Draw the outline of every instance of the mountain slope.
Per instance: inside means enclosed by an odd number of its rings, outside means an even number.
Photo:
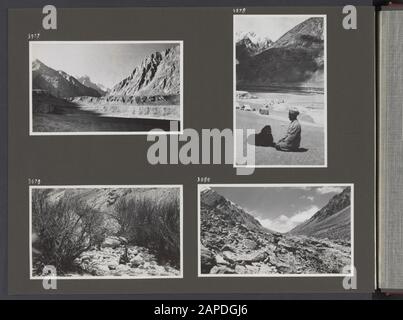
[[[104,86],[100,84],[96,84],[93,82],[92,81],[88,75],[84,75],[84,76],[79,77],[76,79],[85,86],[96,90],[102,96],[106,95],[108,93],[108,89],[104,87]]]
[[[270,86],[272,85],[290,87],[314,87],[322,90],[324,86],[323,76],[324,72],[324,39],[323,18],[314,17],[306,20],[291,29],[267,49],[258,54],[239,61],[237,68],[237,87],[240,91],[244,88],[256,86]]]
[[[37,89],[44,90],[53,96],[60,98],[67,98],[81,96],[101,97],[101,94],[97,90],[88,87],[82,84],[82,83],[72,76],[63,71],[57,71],[49,67],[37,59],[32,62],[32,89]]]
[[[314,47],[319,49],[323,48],[323,42],[324,38],[323,33],[323,18],[318,18],[314,17],[306,20],[296,26],[287,32],[275,42],[272,46],[272,48],[303,48]]]
[[[274,42],[269,39],[263,38],[258,38],[255,33],[251,32],[241,35],[237,35],[239,39],[236,43],[236,58],[238,61],[242,61],[251,57],[271,47]]]
[[[341,239],[336,241],[281,234],[266,229],[252,216],[240,207],[211,189],[201,191],[200,198],[200,271],[204,274],[295,274],[340,273],[343,267],[349,264],[351,260],[351,252],[349,244]]]
[[[316,213],[307,221],[297,226],[289,232],[289,234],[296,235],[302,235],[319,238],[338,239],[342,239],[350,242],[351,236],[350,228],[351,226],[351,192],[350,187],[344,189],[341,193],[334,196],[328,203],[328,204]]]
[[[177,47],[167,49],[161,52],[157,52],[144,59],[141,64],[134,69],[130,76],[124,79],[113,87],[108,96],[139,96],[178,95],[180,91],[180,46],[175,46]]]
[[[225,221],[228,226],[242,225],[251,230],[258,230],[268,232],[268,230],[261,225],[255,218],[246,212],[239,206],[224,197],[220,195],[215,191],[211,189],[207,189],[201,192],[201,196],[202,206],[206,208],[213,208],[215,215],[211,220],[217,220],[218,217],[220,221]]]

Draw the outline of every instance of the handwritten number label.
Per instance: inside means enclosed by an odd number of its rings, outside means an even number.
[[[234,8],[233,11],[234,14],[245,14],[246,12],[246,8]]]
[[[40,185],[41,183],[41,179],[37,178],[29,178],[28,180],[28,184],[31,185]]]
[[[211,182],[211,178],[209,177],[197,177],[197,182],[200,183],[209,183]]]
[[[29,33],[28,36],[28,40],[38,40],[40,37],[40,33]]]

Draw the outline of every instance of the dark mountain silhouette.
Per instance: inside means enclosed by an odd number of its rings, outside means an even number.
[[[92,88],[99,92],[102,96],[106,95],[109,91],[110,90],[101,84],[97,84],[93,82],[92,81],[88,75],[83,75],[85,76],[77,77],[77,80],[81,82],[84,85],[90,88]]]
[[[286,33],[267,49],[255,55],[246,55],[244,47],[236,45],[241,51],[235,55],[239,56],[237,67],[237,88],[241,90],[249,87],[270,86],[301,87],[311,87],[323,89],[324,85],[323,77],[324,71],[324,37],[323,18],[317,17],[313,17],[304,21],[293,28]]]
[[[251,32],[242,35],[240,40],[236,44],[236,58],[238,61],[242,61],[262,52],[263,51],[271,47],[274,42],[269,39],[263,39],[257,38],[255,33]]]

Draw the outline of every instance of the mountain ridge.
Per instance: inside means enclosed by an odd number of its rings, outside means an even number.
[[[180,46],[178,46],[155,52],[143,59],[140,64],[135,67],[130,75],[120,81],[109,90],[101,89],[101,85],[93,83],[88,75],[81,76],[76,78],[61,70],[57,70],[53,69],[36,58],[32,63],[32,88],[47,91],[52,95],[59,98],[94,97],[98,98],[105,97],[106,101],[126,101],[135,97],[141,98],[145,101],[176,101],[180,93]],[[147,99],[154,98],[154,100]]]
[[[214,190],[210,189],[206,189],[201,192],[201,196],[203,200],[203,205],[211,207],[215,207],[218,209],[224,209],[229,214],[225,217],[226,221],[232,224],[240,224],[244,225],[249,228],[255,230],[266,231],[264,232],[274,233],[274,232],[262,226],[260,222],[250,214],[244,210],[241,206],[227,199]]]
[[[323,18],[315,17],[311,17],[292,28],[283,35],[267,49],[255,55],[249,56],[245,55],[242,50],[236,55],[243,57],[237,65],[237,89],[240,90],[247,87],[281,86],[284,87],[311,87],[319,89],[324,89],[324,35]]]
[[[43,90],[55,97],[60,98],[70,98],[80,96],[100,97],[101,96],[99,92],[82,84],[78,79],[61,70],[56,70],[48,66],[38,59],[35,59],[32,63],[32,89],[38,89]]]
[[[122,80],[114,86],[109,93],[108,96],[151,96],[178,95],[180,92],[180,46],[178,46],[164,50],[160,52],[156,52],[147,57],[137,66],[134,69],[130,75]]]
[[[309,219],[298,225],[287,233],[289,234],[294,235],[300,235],[311,236],[319,238],[339,239],[341,238],[350,241],[351,234],[350,229],[351,203],[351,188],[347,186],[341,193],[337,194],[330,199],[328,203],[317,212]]]
[[[236,42],[236,60],[241,61],[247,59],[264,51],[269,48],[273,45],[273,41],[267,38],[258,38],[255,33],[251,32],[247,32],[241,36],[237,35],[240,39]]]
[[[97,83],[94,83],[88,75],[82,75],[84,76],[77,77],[77,80],[81,82],[84,85],[90,88],[94,89],[99,92],[102,96],[106,95],[110,90],[101,84]]]

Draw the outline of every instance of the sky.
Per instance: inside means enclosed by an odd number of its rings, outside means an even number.
[[[239,205],[250,214],[254,216],[263,226],[271,230],[283,233],[289,231],[299,224],[309,219],[319,210],[328,203],[333,196],[343,191],[344,186],[324,186],[320,187],[217,187],[211,188],[221,195]]]
[[[292,28],[310,17],[306,15],[235,15],[235,22],[234,29],[236,36],[242,37],[242,35],[248,32],[254,32],[258,38],[268,38],[274,42]],[[237,41],[240,39],[236,38],[235,40]]]
[[[38,59],[49,67],[58,70],[62,70],[75,77],[88,75],[93,83],[99,83],[108,88],[111,88],[130,74],[139,63],[150,54],[178,45],[174,43],[152,43],[142,44],[138,43],[134,44],[94,43],[48,43],[32,42],[31,56],[32,60]]]

